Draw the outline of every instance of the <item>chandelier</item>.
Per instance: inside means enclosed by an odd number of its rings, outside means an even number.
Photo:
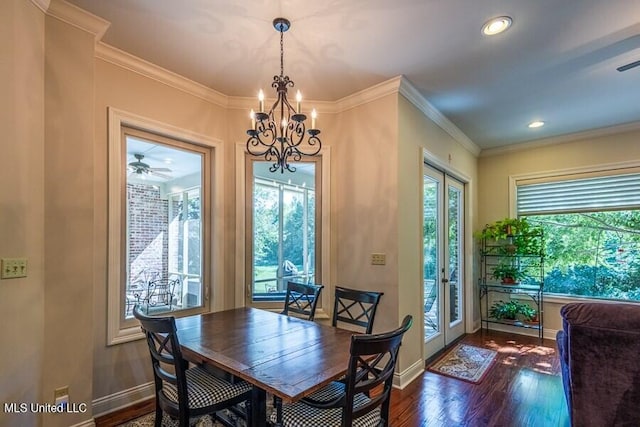
[[[246,144],[247,152],[255,156],[264,157],[266,161],[273,162],[269,169],[272,173],[280,169],[281,173],[286,171],[295,172],[296,168],[291,165],[291,161],[296,162],[301,160],[302,156],[315,156],[321,151],[321,141],[318,137],[320,130],[316,129],[316,119],[317,115],[314,108],[311,113],[311,126],[307,130],[305,123],[307,116],[301,112],[301,105],[302,97],[299,90],[296,95],[296,107],[294,108],[287,98],[288,87],[294,87],[294,82],[284,75],[283,66],[283,34],[292,26],[286,18],[276,18],[273,22],[274,28],[280,32],[280,74],[273,77],[272,87],[276,90],[277,98],[269,110],[265,112],[264,107],[264,94],[261,89],[258,96],[259,104],[259,111],[251,110],[251,129],[247,130],[249,137]]]

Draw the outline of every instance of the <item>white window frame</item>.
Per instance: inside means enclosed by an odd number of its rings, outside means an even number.
[[[245,256],[246,250],[246,229],[245,225],[246,215],[246,208],[245,204],[247,187],[246,180],[245,144],[236,144],[235,148],[236,184],[236,230],[235,273],[236,278],[235,287],[235,307],[243,307],[247,304],[247,287],[251,285],[246,280]],[[330,147],[324,146],[319,153],[322,157],[321,177],[321,236],[321,264],[319,268],[324,288],[321,294],[321,307],[317,308],[315,319],[329,318],[327,311],[334,291],[334,286],[331,280],[330,233],[330,203],[331,197],[330,174]]]
[[[209,288],[203,292],[212,296],[205,309],[215,311],[224,308],[224,215],[220,214],[224,209],[223,143],[219,140],[108,106],[108,256],[107,279],[108,292],[107,299],[107,346],[116,345],[145,337],[138,326],[132,326],[122,319],[124,307],[124,288],[121,282],[122,272],[125,268],[126,256],[123,227],[126,227],[126,219],[122,217],[123,207],[122,192],[125,186],[122,160],[125,154],[126,142],[123,138],[122,127],[129,127],[194,144],[212,148],[212,171],[210,208],[212,213],[209,226],[211,231],[211,248],[209,259],[203,260],[203,266],[211,279]]]

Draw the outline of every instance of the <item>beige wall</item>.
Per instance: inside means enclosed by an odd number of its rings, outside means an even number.
[[[566,143],[542,146],[512,151],[485,157],[479,157],[479,177],[478,224],[485,224],[509,216],[509,177],[513,176],[575,169],[596,167],[603,165],[630,162],[640,162],[640,130],[612,135],[581,139]],[[559,310],[564,301],[546,303],[544,309],[544,325],[550,332],[561,328]]]
[[[0,184],[0,257],[26,257],[28,261],[28,277],[18,279],[0,280],[0,311],[5,319],[0,330],[0,404],[7,402],[40,402],[43,390],[41,383],[44,343],[44,166],[44,42],[45,26],[43,13],[30,2],[22,0],[5,0],[0,3],[0,123]],[[9,414],[0,409],[0,426],[39,425],[35,414]]]
[[[45,183],[45,290],[44,357],[42,387],[44,401],[51,402],[55,388],[69,386],[70,402],[88,403],[92,400],[93,334],[93,265],[94,211],[93,174],[94,129],[93,116],[94,73],[94,35],[47,15],[45,19],[46,38],[45,43],[45,154],[44,161]],[[87,419],[90,414],[89,414],[44,414],[44,426],[67,426]]]
[[[427,150],[429,160],[448,169],[448,171],[466,179],[466,223],[473,226],[476,209],[476,184],[477,180],[476,157],[420,111],[420,110],[401,95],[398,99],[398,130],[399,134],[398,175],[398,191],[397,198],[398,210],[397,235],[399,243],[399,256],[397,281],[399,300],[399,319],[406,314],[413,314],[415,323],[413,329],[403,341],[400,363],[400,372],[422,356],[423,342],[422,308],[423,303],[422,264],[422,214],[421,197],[423,182],[423,151]],[[467,225],[465,232],[465,251],[467,262],[465,280],[467,298],[472,298],[477,294],[473,291],[475,282],[472,278],[472,249],[468,243],[472,237]],[[474,319],[477,313],[466,313]]]
[[[398,327],[397,263],[398,259],[397,218],[397,110],[396,95],[388,95],[379,99],[342,112],[337,120],[337,133],[332,151],[334,172],[333,176],[332,231],[335,259],[335,285],[351,288],[384,292],[378,311],[374,331],[382,331]],[[371,265],[371,253],[386,253],[386,266]]]

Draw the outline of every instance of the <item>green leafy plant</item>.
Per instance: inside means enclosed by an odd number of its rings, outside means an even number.
[[[515,300],[511,300],[507,302],[501,300],[494,303],[490,309],[489,313],[490,317],[499,320],[516,320],[533,321],[537,315],[537,310],[525,303]]]
[[[514,284],[518,282],[526,277],[525,273],[519,270],[518,267],[509,263],[502,263],[495,266],[492,271],[491,275],[492,279],[498,280],[505,284]]]
[[[521,309],[521,313],[524,321],[529,322],[536,322],[538,321],[537,314],[537,310],[532,307],[525,304],[526,307],[522,307]]]
[[[494,240],[495,241],[503,240],[510,236],[527,232],[530,227],[529,222],[524,218],[520,219],[516,218],[504,218],[504,219],[495,221],[495,222],[488,224],[480,231],[475,233],[475,236],[480,239]]]
[[[543,246],[542,235],[542,228],[538,226],[532,226],[526,217],[521,218],[505,218],[486,225],[482,230],[476,232],[474,235],[477,239],[495,243],[502,243],[499,247],[500,252],[507,255],[516,254],[541,255]]]

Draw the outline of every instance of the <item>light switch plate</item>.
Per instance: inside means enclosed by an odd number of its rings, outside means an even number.
[[[385,265],[386,263],[386,254],[382,253],[373,253],[371,256],[371,264],[374,265]]]
[[[0,278],[3,279],[19,278],[27,276],[27,258],[1,258],[1,265]]]

